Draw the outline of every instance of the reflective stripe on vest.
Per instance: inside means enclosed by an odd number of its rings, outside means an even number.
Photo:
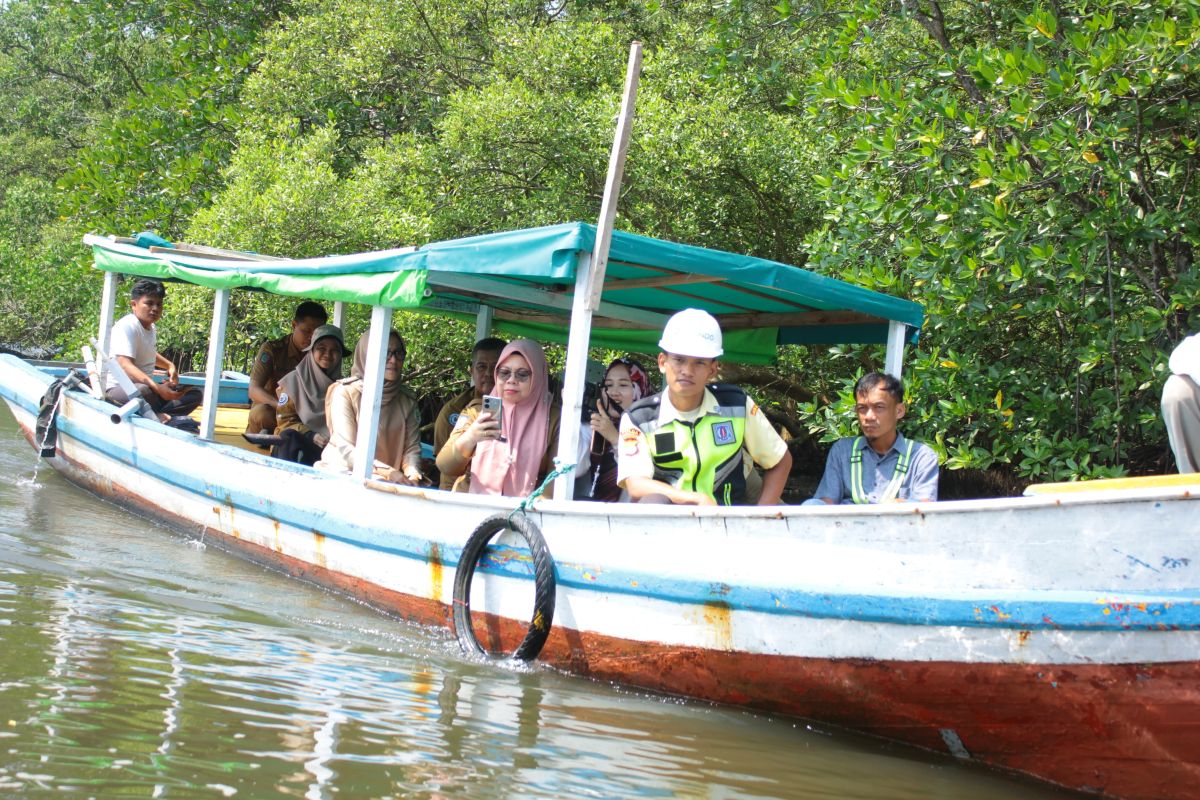
[[[716,384],[707,387],[717,400],[717,407],[691,423],[676,419],[659,424],[657,417],[662,393],[637,401],[628,411],[630,418],[644,433],[655,470],[654,478],[687,490],[700,492],[713,497],[721,505],[733,504],[744,500],[745,482],[742,449],[745,434],[746,408],[745,392],[734,386]]]
[[[855,504],[866,504],[871,502],[863,488],[862,473],[862,452],[866,445],[864,437],[860,436],[855,439],[852,445],[852,452],[850,460],[851,486],[851,498]],[[896,498],[903,483],[910,464],[914,441],[910,439],[906,441],[906,448],[899,455],[891,480],[877,502],[887,502]]]

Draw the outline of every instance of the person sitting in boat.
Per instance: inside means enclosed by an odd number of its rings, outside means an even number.
[[[927,445],[904,437],[897,429],[897,424],[906,414],[903,385],[900,380],[889,374],[871,372],[861,378],[855,385],[856,411],[862,436],[845,438],[834,443],[828,455],[825,472],[814,496],[803,504],[858,504],[896,502],[932,502],[937,500],[939,474],[938,457]]]
[[[329,432],[326,420],[326,396],[330,387],[342,377],[343,358],[351,353],[345,348],[342,330],[334,325],[322,325],[313,332],[312,342],[306,349],[306,354],[295,369],[280,380],[278,386],[277,426],[274,432],[283,439],[273,450],[272,455],[283,460],[312,465],[322,456],[322,451],[329,441]]]
[[[462,412],[450,437],[437,456],[437,465],[442,474],[455,478],[454,489],[471,493],[523,497],[533,492],[552,469],[553,456],[556,452],[561,412],[560,404],[553,401],[545,355],[540,345],[527,339],[510,342],[502,351],[494,374],[495,386],[501,402],[499,417],[483,408],[484,398],[472,401]]]
[[[588,448],[581,448],[582,454],[576,470],[575,499],[605,502],[616,502],[627,498],[617,483],[617,468],[616,453],[618,441],[618,427],[624,411],[636,401],[653,393],[647,371],[636,361],[625,357],[612,360],[605,373],[595,411],[590,414],[588,423],[583,426],[581,442],[588,444]]]
[[[266,341],[260,347],[252,365],[249,383],[248,392],[252,405],[247,420],[246,433],[274,432],[278,424],[276,412],[278,407],[276,392],[280,380],[294,369],[304,357],[311,342],[314,331],[328,321],[326,309],[317,302],[304,301],[296,308],[289,332],[280,338]]]
[[[187,415],[202,403],[204,393],[197,387],[180,389],[176,365],[157,351],[157,333],[155,324],[162,316],[166,294],[165,286],[160,281],[140,277],[131,286],[131,312],[112,325],[109,342],[109,355],[114,358],[141,395],[164,422],[169,422],[171,417]],[[130,397],[110,371],[105,379],[105,394],[108,401],[117,405],[124,405]],[[156,367],[166,370],[166,380],[160,383],[153,380],[152,375]]]
[[[470,384],[466,389],[446,402],[442,407],[435,421],[434,432],[434,454],[438,453],[444,446],[455,426],[463,409],[473,402],[492,392],[495,385],[494,371],[506,344],[502,339],[491,337],[479,340],[473,347],[469,366]],[[440,480],[440,488],[447,490],[452,488],[455,479],[443,474]]]
[[[407,485],[419,485],[426,481],[420,469],[420,421],[417,399],[414,393],[400,382],[406,353],[406,345],[399,331],[391,330],[388,341],[380,406],[378,432],[372,473],[379,479]],[[326,422],[329,433],[329,439],[315,468],[348,474],[353,471],[359,454],[355,452],[369,334],[363,334],[355,348],[350,377],[333,383],[326,396]]]
[[[1200,472],[1200,334],[1194,334],[1186,338],[1175,347],[1169,361],[1170,375],[1165,383],[1161,399],[1161,408],[1171,447],[1179,474]]]
[[[757,505],[778,505],[793,460],[786,446],[754,400],[737,386],[710,382],[718,376],[718,359],[723,353],[722,333],[717,319],[701,309],[686,309],[670,317],[659,343],[658,367],[665,377],[667,390],[635,402],[621,419],[618,459],[618,482],[635,502],[706,505],[746,503],[746,456],[765,470]]]

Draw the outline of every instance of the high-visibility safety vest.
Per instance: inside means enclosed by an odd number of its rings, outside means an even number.
[[[853,441],[850,461],[851,489],[851,500],[857,504],[866,504],[871,502],[863,488],[862,472],[863,451],[867,446],[865,437],[859,436]],[[889,502],[897,497],[909,468],[914,441],[908,438],[904,451],[900,453],[890,481],[877,502]]]
[[[688,490],[709,494],[721,505],[730,505],[745,501],[745,482],[742,447],[745,434],[747,395],[741,388],[727,384],[712,384],[707,387],[717,400],[717,406],[692,423],[676,419],[659,424],[661,393],[637,400],[628,410],[629,418],[645,435],[654,468],[654,479]]]

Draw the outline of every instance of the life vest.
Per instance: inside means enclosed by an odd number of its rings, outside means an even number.
[[[629,418],[644,433],[655,470],[654,479],[685,489],[710,495],[721,505],[730,505],[744,501],[745,485],[742,448],[745,434],[747,395],[741,388],[727,384],[711,384],[707,388],[716,398],[717,406],[692,423],[676,419],[659,424],[661,393],[638,400],[628,410]]]
[[[863,450],[867,445],[865,437],[859,436],[853,441],[850,462],[850,485],[852,501],[857,504],[866,504],[871,502],[863,488],[862,472]],[[904,451],[900,452],[890,481],[877,502],[888,502],[896,498],[904,481],[910,465],[914,441],[908,438]]]

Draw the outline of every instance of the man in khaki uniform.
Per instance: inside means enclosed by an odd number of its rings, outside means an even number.
[[[506,344],[503,340],[496,338],[485,338],[477,342],[472,350],[470,366],[471,385],[443,405],[435,422],[434,431],[434,454],[439,453],[455,427],[459,414],[473,402],[478,402],[483,395],[491,393],[494,387],[494,371],[500,355]],[[453,487],[455,478],[444,476],[440,482],[440,488],[448,490]]]
[[[276,411],[278,404],[276,390],[279,380],[294,369],[305,355],[305,350],[311,342],[313,332],[328,320],[327,312],[320,304],[306,300],[298,306],[291,324],[291,331],[278,339],[268,340],[262,344],[252,366],[248,393],[252,405],[248,416],[247,433],[274,433],[277,424]]]

